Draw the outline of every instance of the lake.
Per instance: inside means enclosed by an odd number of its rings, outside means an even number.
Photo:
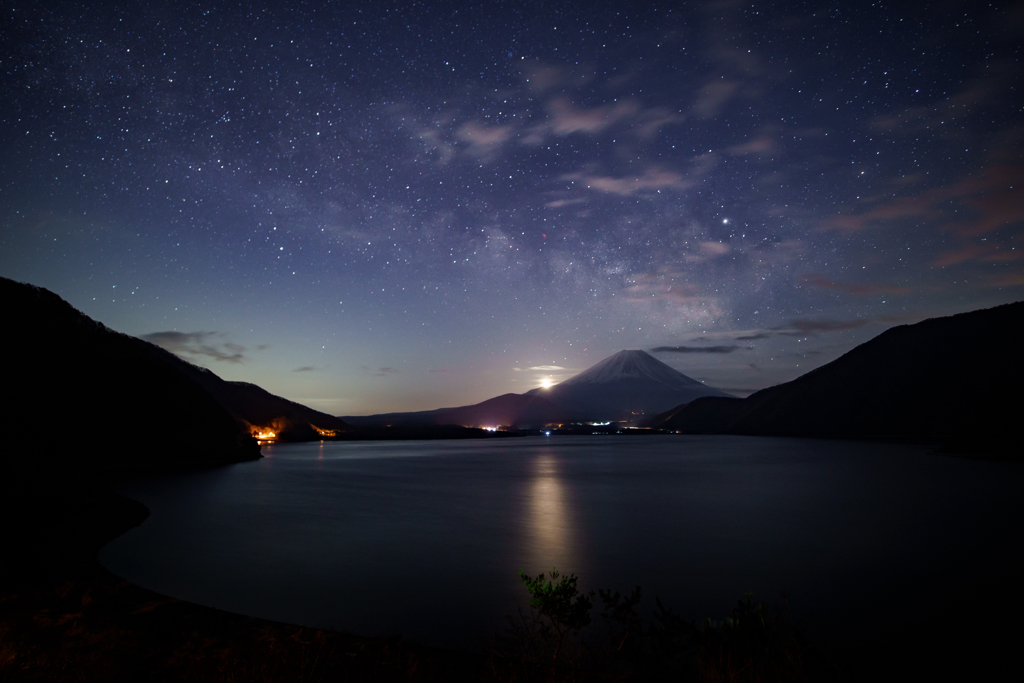
[[[264,459],[204,472],[138,479],[122,484],[121,492],[148,505],[151,517],[101,550],[100,561],[115,574],[160,593],[238,613],[366,635],[399,634],[434,644],[467,645],[498,627],[527,597],[518,577],[519,569],[535,575],[552,567],[579,575],[581,588],[643,589],[648,609],[657,596],[688,618],[722,617],[745,591],[770,600],[785,592],[795,613],[838,633],[897,615],[921,613],[1019,565],[1022,553],[1024,467],[1017,463],[971,460],[935,455],[930,447],[802,439],[707,436],[582,436],[415,442],[330,442],[263,446]]]

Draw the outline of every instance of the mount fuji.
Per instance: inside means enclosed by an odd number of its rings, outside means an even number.
[[[561,407],[564,413],[577,420],[625,420],[656,414],[667,405],[680,405],[705,396],[728,397],[725,393],[687,376],[641,350],[623,350],[603,360],[586,370],[548,389],[538,388],[524,394],[543,397]]]
[[[726,393],[686,376],[642,350],[624,350],[606,358],[590,368],[552,387],[534,389],[524,394],[508,394],[473,405],[409,413],[395,413],[367,416],[346,416],[342,419],[353,425],[426,425],[456,424],[468,426],[541,426],[548,423],[639,419],[642,415],[652,416],[704,396],[729,397]]]

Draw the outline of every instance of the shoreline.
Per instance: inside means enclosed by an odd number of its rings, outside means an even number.
[[[480,680],[484,664],[482,657],[422,646],[396,637],[374,638],[315,629],[235,614],[162,595],[128,582],[98,564],[97,553],[103,545],[147,519],[148,511],[143,504],[110,491],[105,481],[92,478],[86,483],[5,481],[2,509],[9,517],[23,522],[9,544],[0,579],[0,677],[6,681],[250,680],[441,681]]]

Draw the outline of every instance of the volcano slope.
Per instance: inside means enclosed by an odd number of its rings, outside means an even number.
[[[560,407],[563,413],[573,420],[628,420],[643,415],[655,415],[671,407],[703,397],[729,397],[726,393],[695,380],[678,371],[641,350],[624,350],[606,358],[582,372],[548,389],[537,388],[524,395],[543,397]]]

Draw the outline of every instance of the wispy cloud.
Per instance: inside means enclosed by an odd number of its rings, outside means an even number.
[[[626,100],[609,105],[588,109],[575,108],[568,98],[556,98],[549,105],[550,129],[554,134],[563,136],[575,133],[597,133],[625,118],[635,116],[640,110],[640,106],[634,101]]]
[[[417,132],[417,138],[426,150],[436,155],[436,162],[443,165],[449,162],[455,155],[455,146],[444,138],[439,130],[435,129],[425,128]]]
[[[685,179],[678,173],[651,166],[646,169],[641,175],[636,176],[618,177],[591,175],[580,173],[567,174],[561,177],[565,180],[577,181],[583,184],[589,189],[625,196],[631,195],[645,191],[655,191],[663,189],[683,190],[693,185],[692,181]]]
[[[365,365],[361,365],[360,368],[363,372],[379,377],[389,376],[399,372],[397,369],[390,367],[386,367],[372,368]]]
[[[879,284],[846,284],[833,282],[820,273],[813,273],[802,276],[801,283],[808,286],[834,290],[857,295],[902,294],[910,292],[911,288]]]
[[[763,155],[767,154],[773,151],[775,147],[774,141],[769,137],[763,135],[745,143],[735,145],[727,148],[726,151],[730,154],[736,156],[742,156],[754,154]]]
[[[245,347],[226,341],[221,341],[227,335],[215,332],[191,332],[163,331],[147,334],[140,337],[144,340],[153,343],[178,356],[193,360],[211,360],[234,363],[241,363],[248,359],[244,355]]]
[[[574,81],[578,81],[577,85],[583,84],[587,80],[578,77],[574,79],[566,67],[540,63],[531,63],[524,72],[525,82],[530,89],[539,92],[543,92],[570,84]]]
[[[699,243],[699,249],[705,256],[714,257],[722,256],[727,254],[731,251],[731,247],[729,243],[718,241],[705,241]]]
[[[661,108],[655,108],[646,110],[636,117],[633,122],[635,135],[642,140],[651,140],[666,126],[681,123],[685,121],[687,117],[673,113]]]
[[[930,264],[934,266],[941,267],[977,260],[988,263],[1002,263],[1020,260],[1024,255],[1024,251],[1012,249],[993,241],[988,241],[982,244],[966,244],[958,248],[940,253]]]
[[[624,127],[627,134],[642,141],[650,141],[666,126],[681,123],[686,117],[663,108],[645,109],[637,100],[627,99],[610,104],[591,108],[578,107],[567,97],[556,97],[546,104],[548,116],[545,121],[524,131],[521,141],[528,145],[541,145],[552,136],[564,137],[576,134],[597,135],[619,124]]]
[[[291,372],[311,372],[316,370],[316,366],[302,366],[295,369]]]
[[[883,222],[899,219],[914,218],[934,221],[938,228],[966,237],[972,237],[992,232],[1006,225],[1024,222],[1024,166],[1004,165],[987,168],[980,176],[965,178],[951,185],[933,188],[916,195],[903,197],[861,212],[839,214],[826,219],[820,224],[823,230],[859,231]],[[956,208],[955,219],[951,208]],[[970,217],[964,219],[959,217],[965,214]]]
[[[700,347],[684,346],[661,346],[650,349],[652,353],[695,353],[726,354],[730,353],[742,347],[735,345],[721,345],[719,346]]]
[[[470,121],[459,128],[455,134],[458,139],[469,144],[468,152],[474,156],[483,159],[491,159],[499,152],[504,143],[513,136],[515,129],[512,125],[492,126],[487,126],[477,121]]]
[[[857,319],[845,321],[824,319],[797,319],[785,325],[771,328],[774,332],[780,335],[797,337],[812,336],[820,332],[830,332],[855,329],[865,326],[872,321],[864,319]]]
[[[708,84],[701,89],[692,107],[693,113],[702,118],[712,118],[718,114],[724,104],[738,93],[739,83],[735,81],[717,80]]]
[[[876,131],[890,133],[899,131],[905,133],[919,133],[928,129],[934,129],[970,115],[979,108],[992,104],[996,101],[1000,92],[1004,90],[994,78],[985,78],[968,83],[965,88],[944,99],[921,106],[909,107],[897,112],[877,116],[871,122],[871,127]]]
[[[678,281],[676,275],[671,273],[644,273],[631,276],[627,280],[626,294],[629,301],[644,302],[654,299],[658,299],[681,303],[690,303],[702,300],[698,287],[691,283]]]
[[[1024,273],[1007,273],[1005,274],[989,276],[986,281],[989,286],[996,287],[1019,287],[1024,286]]]
[[[575,198],[573,199],[565,199],[553,200],[545,203],[545,206],[549,208],[558,208],[571,205],[583,203],[587,200],[583,198]]]

